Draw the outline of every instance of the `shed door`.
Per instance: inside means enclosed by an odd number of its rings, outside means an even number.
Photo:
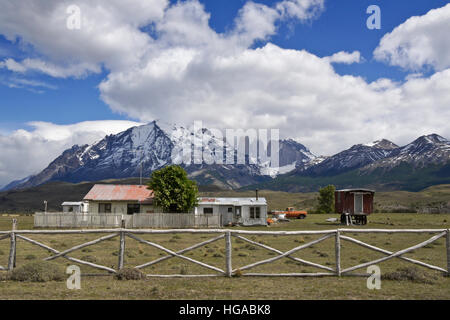
[[[354,194],[354,212],[355,214],[359,214],[363,213],[363,194]]]

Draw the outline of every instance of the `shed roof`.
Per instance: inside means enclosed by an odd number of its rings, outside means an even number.
[[[375,193],[375,191],[370,189],[359,188],[356,188],[352,189],[345,189],[337,190],[335,191],[342,192],[366,192]]]
[[[235,206],[244,205],[267,205],[267,200],[263,197],[258,197],[257,201],[256,198],[228,198],[206,197],[201,197],[199,198],[198,199],[198,204],[205,205],[209,204],[214,205],[231,205]]]
[[[82,202],[64,202],[63,201],[62,206],[80,206],[84,203]]]
[[[95,184],[89,192],[84,198],[84,200],[105,201],[137,201],[141,203],[152,203],[153,199],[153,190],[148,190],[146,185],[117,185],[99,184]]]

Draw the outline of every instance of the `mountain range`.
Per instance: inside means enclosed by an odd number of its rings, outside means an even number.
[[[211,164],[203,159],[197,159],[194,152],[184,154],[178,150],[186,150],[186,146],[191,147],[192,138],[206,139],[202,151],[204,155],[222,157],[216,151],[224,145],[228,148],[223,153],[223,160],[230,155],[236,160],[238,147],[227,144],[222,137],[216,137],[212,132],[205,128],[195,132],[192,128],[165,124],[154,121],[145,125],[134,127],[114,135],[109,135],[97,142],[90,145],[76,145],[66,150],[39,173],[10,183],[3,190],[31,188],[52,181],[78,182],[135,177],[148,177],[153,171],[173,163],[180,163],[183,158],[183,165],[190,177],[202,185],[210,185],[223,189],[256,188],[289,191],[314,191],[327,184],[334,184],[338,187],[369,187],[379,190],[401,189],[415,191],[432,185],[450,182],[450,141],[436,134],[422,136],[404,146],[399,146],[385,139],[366,144],[357,144],[348,149],[328,157],[316,157],[307,147],[292,139],[279,140],[279,165],[274,173],[269,160],[253,159],[249,154],[250,145],[245,148],[245,164]],[[275,141],[269,141],[268,146]]]

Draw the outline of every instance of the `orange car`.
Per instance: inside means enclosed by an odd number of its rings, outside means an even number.
[[[294,210],[294,208],[293,207],[290,207],[286,208],[286,211],[277,211],[273,212],[274,215],[283,214],[284,214],[286,218],[293,218],[302,219],[306,218],[307,214],[307,212],[305,211]]]

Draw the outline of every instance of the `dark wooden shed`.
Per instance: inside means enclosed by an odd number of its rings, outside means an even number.
[[[335,191],[335,212],[341,214],[341,221],[346,221],[346,216],[350,216],[351,218],[355,218],[357,223],[366,224],[367,220],[366,216],[372,213],[373,209],[374,191],[367,189],[343,189]]]

